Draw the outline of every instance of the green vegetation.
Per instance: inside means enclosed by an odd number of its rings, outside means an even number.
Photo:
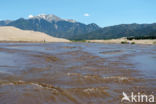
[[[133,44],[135,44],[135,42],[130,43]]]
[[[70,40],[73,42],[88,42],[85,40]]]
[[[86,42],[90,43],[92,42],[88,41]]]
[[[122,41],[121,44],[130,44],[126,41]]]
[[[153,44],[156,44],[156,41],[154,41]]]
[[[155,35],[151,36],[139,36],[127,37],[128,40],[133,40],[134,39],[138,40],[145,39],[156,39],[156,35],[154,36]]]

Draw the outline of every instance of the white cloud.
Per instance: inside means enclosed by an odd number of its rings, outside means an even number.
[[[84,14],[85,17],[89,17],[91,15],[87,13]]]
[[[27,17],[29,18],[33,18],[33,15],[31,14]]]

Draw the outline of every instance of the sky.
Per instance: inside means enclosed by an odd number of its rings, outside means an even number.
[[[0,20],[7,20],[5,19],[14,20],[20,18],[29,18],[27,17],[33,15],[33,16],[41,14],[53,14],[59,17],[66,19],[73,19],[80,22],[87,24],[91,23],[95,23],[100,26],[102,27],[116,25],[120,24],[139,23],[139,24],[146,23],[152,23],[156,22],[156,0],[0,0]]]

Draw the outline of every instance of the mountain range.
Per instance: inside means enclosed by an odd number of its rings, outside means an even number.
[[[96,23],[87,24],[81,23],[71,19],[63,19],[57,16],[50,14],[51,15],[40,14],[42,15],[34,16],[30,16],[28,19],[20,18],[16,20],[8,20],[0,21],[0,26],[12,26],[25,30],[31,30],[36,31],[43,32],[50,35],[55,37],[64,38],[72,40],[77,40],[96,39],[108,39],[125,37],[146,36],[156,36],[156,23],[150,24],[135,24],[137,23],[131,24],[123,24],[112,26],[102,28],[95,24]]]
[[[12,26],[25,30],[32,30],[46,33],[52,36],[58,37],[61,38],[72,39],[70,38],[80,34],[83,34],[88,33],[99,29],[101,28],[97,25],[93,23],[88,25],[78,22],[75,21],[71,19],[61,19],[61,18],[54,15],[37,15],[39,16],[34,16],[28,19],[21,18],[14,21],[9,21],[9,23],[7,19],[7,21],[0,21],[0,25],[3,26]]]
[[[74,39],[76,40],[87,39],[91,40],[98,39],[115,39],[125,37],[129,38],[131,37],[135,37],[133,38],[138,37],[136,38],[143,37],[148,37],[154,39],[156,38],[156,23],[150,24],[139,24],[133,23],[135,24],[124,24],[112,26],[106,27],[100,29],[86,34],[82,34],[78,36],[75,36]]]

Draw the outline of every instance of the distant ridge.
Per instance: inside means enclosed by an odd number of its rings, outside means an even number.
[[[115,39],[125,37],[143,38],[146,37],[155,37],[156,35],[156,23],[150,24],[135,24],[137,23],[129,24],[123,24],[106,27],[102,28],[97,25],[93,23],[87,25],[76,21],[71,19],[63,19],[55,15],[51,14],[45,15],[47,14],[39,14],[41,15],[34,16],[30,15],[28,19],[21,18],[13,21],[3,20],[5,21],[0,21],[0,26],[12,26],[25,30],[31,30],[36,31],[43,32],[52,36],[60,38],[64,38],[72,40],[83,40],[106,39]]]
[[[111,26],[102,28],[98,30],[85,34],[81,34],[74,37],[75,40],[85,40],[90,39],[88,40],[97,39],[115,39],[125,37],[135,37],[133,38],[138,37],[136,38],[143,37],[147,37],[151,36],[152,37],[156,37],[156,23],[150,24],[138,24],[134,23],[132,24],[123,24]]]

